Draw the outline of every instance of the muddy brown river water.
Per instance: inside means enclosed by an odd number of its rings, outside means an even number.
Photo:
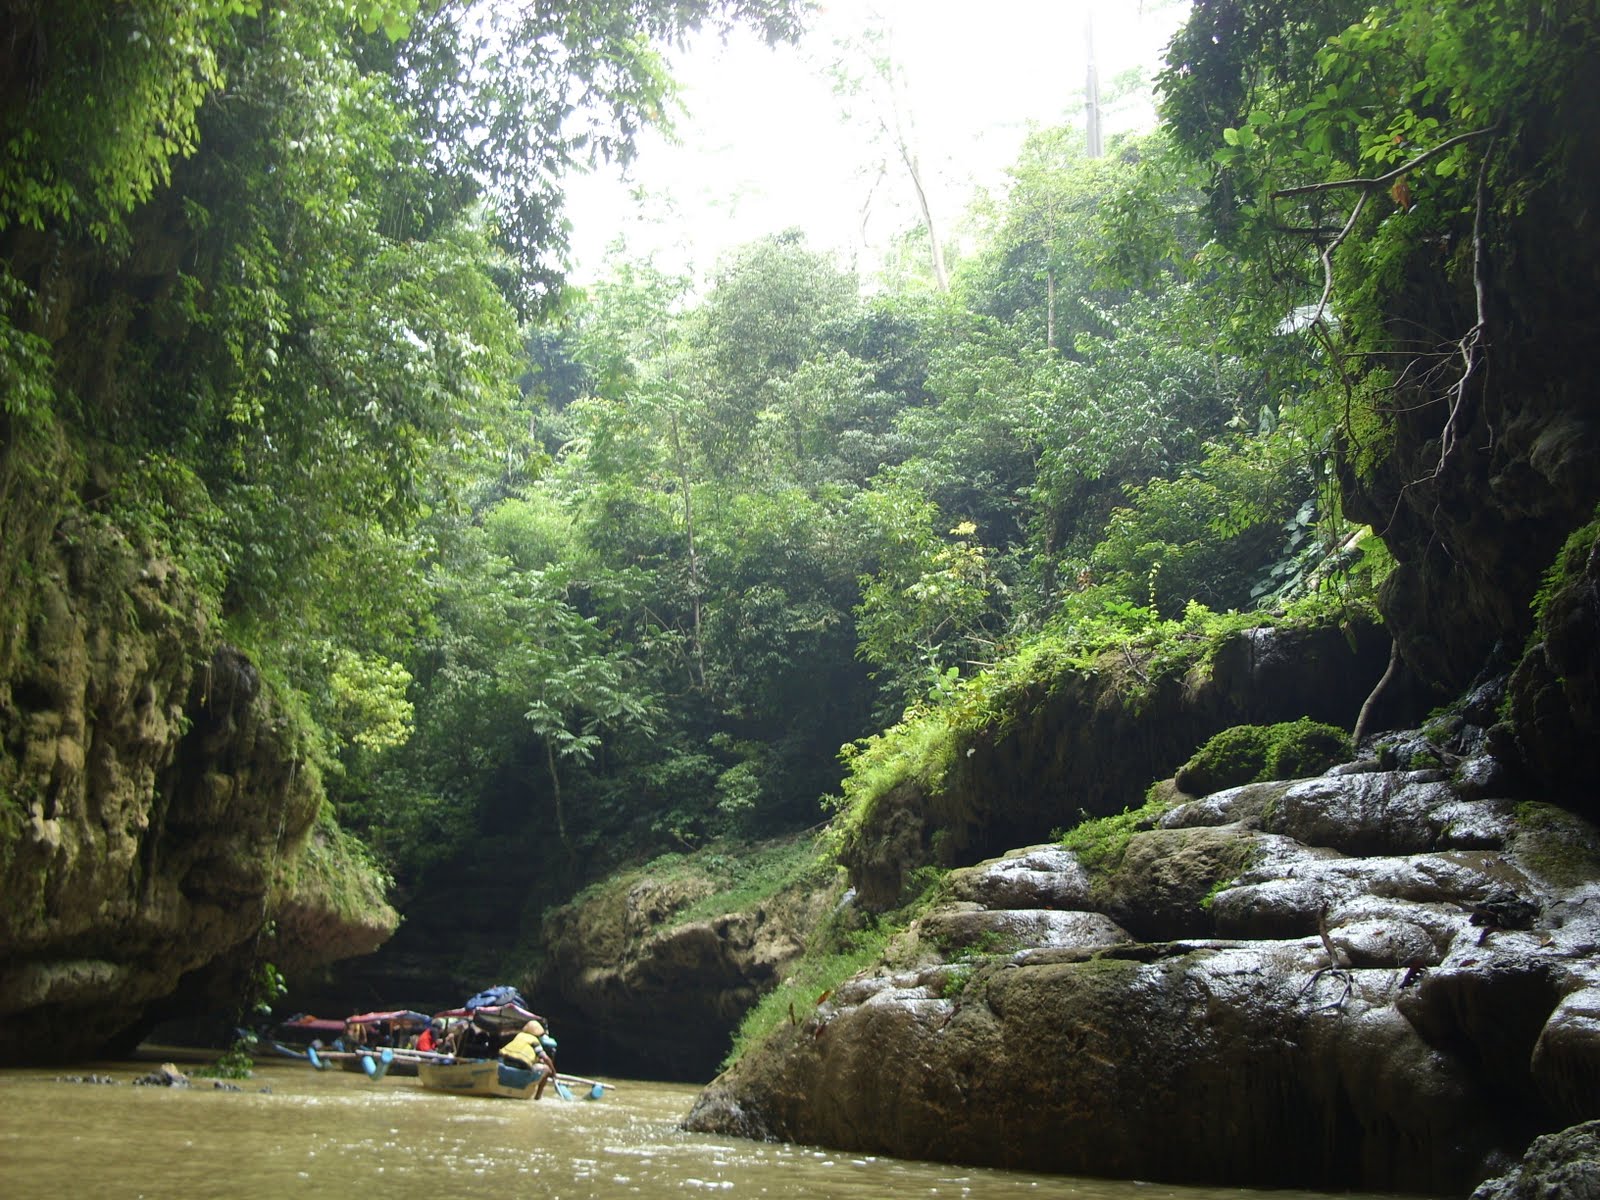
[[[287,1060],[262,1063],[240,1092],[220,1091],[203,1079],[190,1089],[135,1087],[130,1082],[155,1063],[86,1064],[69,1069],[0,1070],[0,1196],[7,1200],[118,1200],[122,1198],[227,1197],[231,1200],[281,1200],[286,1197],[349,1197],[376,1200],[577,1200],[631,1197],[809,1197],[851,1200],[886,1197],[1077,1198],[1088,1200],[1309,1200],[1318,1193],[1187,1188],[976,1169],[686,1134],[675,1127],[697,1094],[693,1087],[624,1081],[601,1101],[560,1101],[550,1091],[540,1103],[460,1097],[422,1091],[415,1079],[391,1078],[376,1083],[342,1071],[317,1072]],[[59,1075],[113,1076],[115,1085],[60,1082]]]

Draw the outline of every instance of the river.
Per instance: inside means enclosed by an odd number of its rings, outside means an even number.
[[[370,1196],[384,1200],[520,1199],[601,1200],[640,1196],[797,1197],[863,1200],[900,1196],[1002,1198],[1073,1197],[1088,1200],[1313,1200],[1317,1193],[1187,1188],[975,1169],[686,1134],[675,1127],[697,1094],[691,1086],[623,1081],[600,1101],[562,1101],[548,1091],[541,1102],[469,1098],[424,1092],[413,1078],[371,1080],[341,1071],[316,1072],[301,1064],[277,1060],[261,1063],[237,1093],[198,1079],[192,1088],[134,1087],[130,1082],[157,1062],[88,1064],[65,1069],[0,1070],[0,1196],[13,1200],[227,1197],[231,1200]],[[63,1082],[63,1075],[110,1075],[116,1084]]]

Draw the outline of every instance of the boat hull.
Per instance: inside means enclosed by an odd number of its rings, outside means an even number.
[[[425,1089],[460,1094],[519,1099],[528,1099],[534,1096],[544,1072],[540,1069],[529,1071],[507,1066],[494,1059],[476,1059],[445,1063],[418,1063],[419,1084]]]

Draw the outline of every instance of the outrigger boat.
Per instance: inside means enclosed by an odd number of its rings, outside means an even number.
[[[593,1080],[556,1075],[548,1058],[528,1069],[498,1059],[496,1051],[530,1022],[544,1023],[511,987],[497,987],[475,996],[465,1006],[429,1016],[413,1010],[392,1010],[359,1014],[339,1023],[301,1016],[283,1024],[282,1030],[333,1036],[328,1046],[318,1036],[302,1049],[273,1038],[272,1046],[281,1053],[308,1061],[320,1071],[336,1065],[378,1081],[389,1074],[416,1075],[424,1089],[470,1095],[525,1099],[538,1095],[542,1081],[548,1081],[563,1100],[575,1099],[565,1079],[588,1086],[587,1099],[600,1099],[608,1086]],[[444,1030],[440,1051],[413,1049],[416,1036],[429,1027]],[[555,1040],[547,1035],[539,1038],[549,1053],[556,1049]]]
[[[314,1046],[307,1046],[306,1057],[317,1070],[325,1070],[336,1064],[348,1070],[361,1071],[374,1081],[382,1079],[396,1063],[395,1051],[389,1047],[358,1051],[343,1051],[319,1050]]]
[[[426,1053],[409,1049],[403,1044],[431,1025],[432,1018],[412,1010],[390,1010],[355,1015],[340,1021],[300,1017],[279,1027],[284,1034],[311,1033],[318,1035],[301,1048],[274,1037],[270,1043],[279,1054],[308,1061],[319,1071],[335,1066],[349,1071],[362,1073],[374,1081],[390,1074],[416,1076],[418,1058]]]
[[[386,1048],[392,1052],[388,1073],[397,1075],[416,1076],[417,1053],[412,1047],[418,1035],[433,1024],[432,1018],[426,1014],[412,1010],[386,1010],[353,1015],[345,1020],[345,1048],[361,1061],[354,1063],[347,1059],[338,1060],[346,1069],[361,1070],[370,1075],[366,1068],[366,1061]]]

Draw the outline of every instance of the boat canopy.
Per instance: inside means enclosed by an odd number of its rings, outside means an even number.
[[[419,1030],[429,1027],[434,1019],[426,1014],[412,1010],[393,1010],[372,1012],[350,1016],[343,1022],[343,1026],[359,1025],[364,1026],[387,1023],[392,1030]]]
[[[516,1031],[531,1020],[538,1020],[543,1024],[547,1024],[542,1017],[516,1002],[501,1005],[454,1009],[436,1014],[437,1018],[445,1021],[460,1020],[473,1020],[482,1028],[498,1032]]]

